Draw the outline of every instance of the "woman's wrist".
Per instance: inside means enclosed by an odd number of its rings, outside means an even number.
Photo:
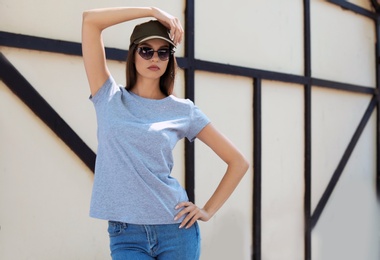
[[[158,19],[158,15],[160,11],[157,7],[152,7],[154,6],[150,7],[151,15],[153,17],[157,19]]]

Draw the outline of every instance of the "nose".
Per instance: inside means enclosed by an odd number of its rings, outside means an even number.
[[[152,58],[151,59],[153,62],[154,60],[157,61],[159,60],[158,53],[156,50],[153,54]]]

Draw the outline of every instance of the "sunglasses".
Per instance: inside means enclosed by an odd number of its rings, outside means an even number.
[[[155,52],[157,52],[158,56],[161,61],[165,61],[169,59],[170,55],[174,54],[174,50],[172,50],[169,48],[163,48],[156,51],[153,50],[155,49],[148,47],[138,47],[137,50],[137,52],[143,59],[148,60],[152,58]]]

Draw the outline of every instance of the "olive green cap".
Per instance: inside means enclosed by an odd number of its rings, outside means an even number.
[[[151,20],[151,21],[136,25],[131,35],[130,40],[130,44],[138,44],[145,41],[152,39],[161,39],[166,41],[175,47],[174,43],[170,38],[169,30],[162,24],[159,21],[155,20]]]

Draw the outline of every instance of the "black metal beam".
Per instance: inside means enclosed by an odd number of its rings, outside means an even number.
[[[311,119],[312,115],[311,102],[311,85],[305,85],[304,88],[304,121],[305,132],[304,141],[305,141],[304,148],[304,183],[305,187],[304,196],[304,232],[305,260],[310,260],[312,248],[311,243],[311,229],[312,231],[311,222],[311,195],[312,179],[311,174],[312,152],[311,154],[312,146],[312,130]]]
[[[316,86],[328,88],[333,89],[346,91],[359,93],[368,94],[375,94],[376,90],[375,88],[345,83],[343,83],[327,80],[319,79],[315,78],[311,78],[311,84],[312,86]]]
[[[253,194],[253,235],[252,233],[253,241],[253,253],[252,260],[261,260],[261,193],[262,195],[261,187],[262,181],[261,177],[262,171],[262,111],[262,105],[261,82],[261,78],[254,78],[253,115],[253,127],[254,131],[253,135],[254,139],[254,155],[253,159],[254,171]]]
[[[377,108],[376,129],[376,155],[377,160],[376,165],[376,177],[377,197],[379,201],[380,199],[380,158],[379,160],[380,154],[380,17],[377,17],[376,22],[376,57],[375,62],[376,62],[375,66],[376,70],[376,87],[377,93],[376,91],[377,101]]]
[[[26,49],[57,53],[72,55],[76,55],[81,56],[82,54],[81,48],[81,44],[73,42],[58,40],[26,35],[0,31],[0,45],[5,46]]]
[[[94,172],[95,161],[96,155],[83,141],[75,132],[59,115],[47,102],[17,70],[1,52],[0,55],[0,78],[10,90],[26,104],[49,128],[87,165],[87,167]]]
[[[311,152],[312,145],[311,142],[311,133],[312,129],[311,120],[312,113],[311,104],[311,84],[304,84],[304,129],[305,133],[304,140],[304,183],[305,187],[304,204],[304,244],[305,260],[311,260],[311,252],[312,248],[311,243],[311,157],[312,159]],[[304,76],[311,79],[311,37],[310,14],[310,0],[304,0],[303,12],[304,22]]]
[[[370,102],[356,130],[339,163],[331,178],[329,183],[320,200],[312,216],[311,223],[313,229],[316,225],[334,189],[339,180],[346,165],[360,137],[366,125],[370,118],[372,113],[375,109],[377,104],[377,97],[373,97]]]
[[[0,31],[0,46],[12,47],[17,48],[40,51],[63,54],[78,56],[82,56],[81,43],[65,41],[33,36]],[[128,50],[126,50],[115,48],[105,47],[106,58],[109,60],[121,61],[125,61],[128,54]],[[187,60],[181,57],[177,57],[179,67],[183,68],[187,68]]]
[[[286,82],[299,84],[303,85],[309,83],[308,79],[302,76],[276,72],[269,71],[251,68],[231,65],[229,64],[224,64],[200,60],[195,60],[195,65],[196,69],[209,72],[227,74],[247,77],[254,78],[258,78]]]
[[[378,19],[376,13],[370,11],[357,5],[356,5],[345,0],[328,0],[328,2],[335,4],[346,10],[349,10],[358,14],[365,16],[374,20]]]
[[[199,60],[195,60],[195,66],[196,70],[201,70],[216,73],[227,74],[241,76],[271,80],[304,85],[312,85],[339,90],[369,94],[375,94],[375,88],[374,88],[346,83],[343,83],[315,78],[313,78],[310,76],[304,76],[268,71],[231,65],[218,63]],[[305,69],[311,70],[310,67]]]
[[[185,57],[187,57],[187,66],[185,70],[185,97],[190,99],[194,101],[195,95],[195,83],[194,54],[195,50],[194,41],[194,28],[195,24],[194,17],[195,8],[194,4],[195,0],[186,0],[185,20],[185,24],[186,28],[185,33]],[[190,201],[195,201],[195,149],[194,144],[185,139],[185,187]]]

